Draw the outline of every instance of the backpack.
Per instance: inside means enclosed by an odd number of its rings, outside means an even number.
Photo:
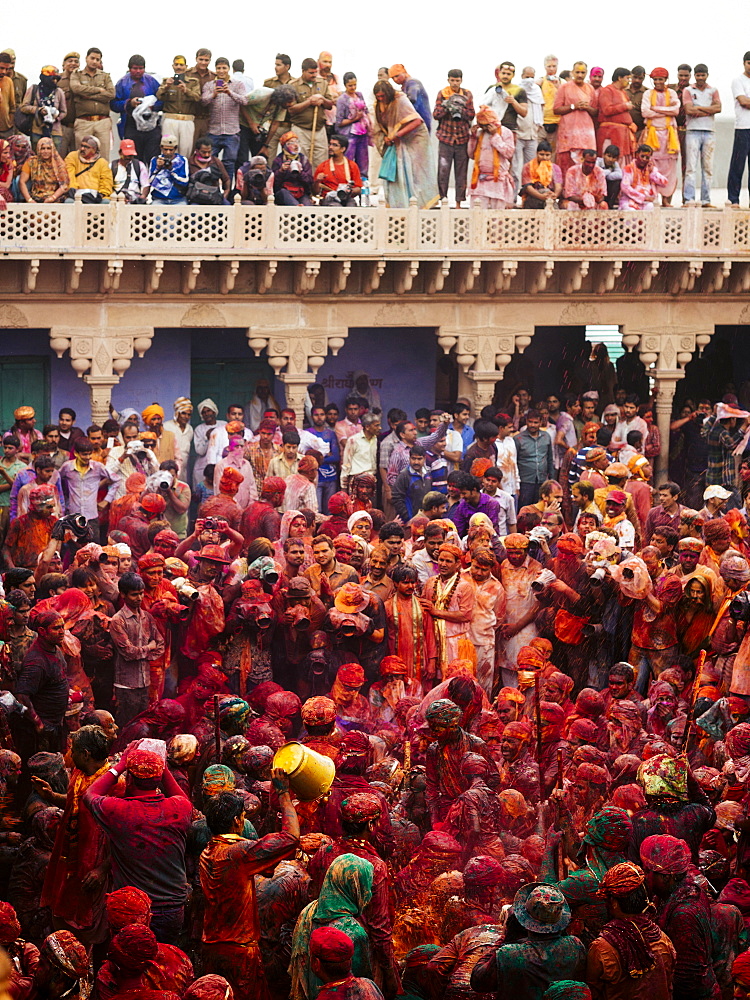
[[[187,192],[187,196],[189,204],[210,205],[222,205],[224,201],[220,175],[213,168],[206,168],[198,171],[191,177]]]
[[[18,131],[28,136],[32,134],[32,129],[36,112],[28,113],[23,112],[17,108],[14,113],[14,125]],[[32,87],[31,103],[33,104],[37,101],[38,85]]]

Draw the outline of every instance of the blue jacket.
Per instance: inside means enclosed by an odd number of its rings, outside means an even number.
[[[129,72],[117,82],[115,90],[115,97],[110,103],[111,110],[119,112],[121,116],[117,126],[121,139],[124,135],[124,129],[127,116],[126,105],[131,96],[131,89],[134,82]],[[149,96],[156,95],[160,85],[158,81],[152,76],[145,73],[141,80],[144,91],[143,96]],[[154,112],[162,109],[163,105],[161,101],[157,101],[153,106]]]

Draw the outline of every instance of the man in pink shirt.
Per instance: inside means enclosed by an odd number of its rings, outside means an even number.
[[[663,187],[667,184],[667,178],[657,170],[652,162],[652,148],[646,144],[640,144],[633,162],[624,167],[620,191],[619,206],[620,210],[653,210],[655,201],[658,195],[657,189]]]
[[[565,178],[563,198],[567,210],[600,209],[608,209],[606,176],[603,170],[596,163],[596,151],[592,149],[583,149],[583,162],[570,167]]]
[[[575,162],[580,161],[580,155],[584,149],[596,148],[596,139],[594,121],[596,113],[594,88],[585,80],[587,64],[583,62],[575,62],[572,73],[572,80],[561,85],[557,92],[554,103],[554,114],[560,117],[557,133],[557,144],[556,161],[562,172],[564,180],[567,171]]]

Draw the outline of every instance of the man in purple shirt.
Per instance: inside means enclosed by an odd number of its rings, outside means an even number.
[[[649,510],[645,526],[644,537],[644,545],[650,544],[651,537],[656,527],[669,527],[679,532],[681,512],[686,508],[677,501],[681,486],[673,482],[664,482],[658,488],[660,505]]]
[[[66,513],[75,514],[79,513],[84,516],[93,532],[94,541],[99,539],[99,509],[107,506],[116,487],[112,482],[106,469],[102,463],[92,460],[91,456],[94,450],[92,442],[86,437],[75,440],[75,458],[64,463],[59,470],[66,506]],[[99,488],[103,483],[111,488],[100,504],[97,499]]]
[[[457,475],[456,485],[459,491],[461,499],[457,506],[447,516],[453,521],[460,536],[464,537],[468,532],[470,519],[474,514],[483,513],[488,517],[496,531],[497,530],[500,505],[498,500],[481,491],[481,481],[468,473],[462,472]]]

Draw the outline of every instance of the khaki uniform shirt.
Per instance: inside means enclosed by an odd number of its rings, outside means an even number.
[[[216,74],[208,69],[203,73],[198,71],[197,67],[193,67],[185,73],[185,80],[186,84],[193,80],[197,81],[199,93],[199,98],[194,111],[190,112],[198,119],[208,119],[210,110],[209,105],[200,104],[200,96],[206,83],[210,82],[216,79]]]
[[[201,93],[197,77],[189,77],[185,75],[185,92],[179,86],[164,82],[159,88],[156,95],[158,100],[163,101],[163,111],[167,114],[175,114],[196,116],[201,108],[200,103]]]
[[[328,100],[334,101],[334,97],[331,93],[326,81],[320,78],[310,83],[299,78],[290,83],[297,95],[297,103],[305,102],[312,94],[319,94]],[[298,112],[288,112],[288,117],[292,125],[308,130],[312,129],[315,106],[311,105],[302,111]],[[326,122],[325,108],[319,106],[316,122],[316,130],[324,129]]]
[[[115,96],[115,87],[109,74],[101,70],[96,71],[92,76],[87,70],[79,70],[70,75],[70,88],[75,98],[75,107],[77,118],[92,115],[110,115],[110,102]],[[106,91],[106,95],[98,93],[99,89]]]

